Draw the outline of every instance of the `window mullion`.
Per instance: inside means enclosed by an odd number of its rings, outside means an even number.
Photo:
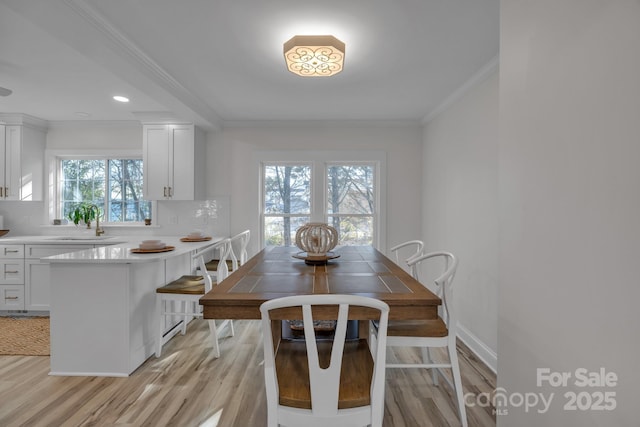
[[[106,159],[105,167],[104,192],[103,205],[102,209],[103,209],[105,223],[110,216],[108,210],[110,194],[111,194],[109,190],[111,187],[110,179],[111,179],[110,175],[111,159]]]
[[[311,222],[326,222],[326,217],[325,195],[326,193],[326,181],[324,169],[324,163],[319,161],[312,161],[312,168],[311,193],[312,196],[311,203]]]

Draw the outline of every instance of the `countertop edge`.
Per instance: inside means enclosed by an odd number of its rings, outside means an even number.
[[[53,240],[48,236],[25,236],[12,238],[12,240],[0,239],[0,244],[8,244],[61,245],[103,245],[99,247],[81,250],[77,250],[63,254],[40,258],[42,262],[53,264],[103,264],[107,263],[116,264],[145,263],[170,258],[188,253],[214,244],[225,238],[214,236],[211,240],[200,242],[181,242],[179,236],[140,236],[130,237],[114,236],[113,240],[109,239],[93,240]],[[131,249],[138,248],[141,241],[150,237],[161,240],[168,246],[175,246],[174,250],[165,252],[136,254],[131,252]]]

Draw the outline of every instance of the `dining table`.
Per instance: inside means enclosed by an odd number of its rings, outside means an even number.
[[[381,252],[371,246],[355,246],[345,245],[337,247],[327,254],[325,262],[316,262],[310,259],[295,246],[271,246],[262,250],[202,297],[199,301],[203,308],[203,318],[208,319],[261,319],[260,305],[266,301],[287,296],[317,294],[345,294],[367,296],[381,300],[389,304],[389,320],[408,320],[437,319],[441,299]],[[376,320],[378,312],[361,307],[350,307],[348,319],[361,320]],[[302,319],[300,307],[279,310],[270,314],[273,320]],[[337,307],[314,307],[313,318],[331,320],[337,318]],[[369,322],[360,322],[359,336],[367,337]]]

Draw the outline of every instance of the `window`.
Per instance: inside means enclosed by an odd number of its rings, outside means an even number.
[[[308,222],[326,222],[338,230],[340,245],[379,245],[380,214],[379,210],[380,200],[379,176],[381,168],[380,162],[372,161],[329,161],[322,159],[307,162],[261,161],[262,194],[261,207],[264,245],[294,245],[296,229]],[[310,156],[331,158],[331,155],[320,156],[311,154]]]
[[[327,214],[328,223],[338,230],[341,244],[348,245],[372,245],[373,239],[375,204],[374,166],[370,165],[329,165],[327,169]]]
[[[104,220],[108,223],[130,223],[141,222],[146,218],[152,218],[152,202],[142,199],[143,177],[143,161],[139,158],[102,158],[72,157],[58,157],[58,195],[57,212],[60,218],[67,218],[70,211],[79,203],[88,203],[97,205],[104,213]]]
[[[263,192],[264,240],[266,246],[290,245],[295,242],[295,232],[297,228],[310,221],[311,211],[311,167],[306,165],[273,164],[275,165],[265,165],[263,171],[263,179],[264,185]]]

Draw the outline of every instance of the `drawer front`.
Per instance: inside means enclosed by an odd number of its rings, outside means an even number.
[[[16,260],[0,259],[0,284],[17,284],[24,285],[24,259]]]
[[[0,285],[0,310],[24,310],[24,286],[6,285]]]
[[[88,249],[92,249],[94,245],[84,244],[86,245],[25,245],[25,257],[29,259],[39,259],[45,257],[68,253]]]
[[[24,258],[24,245],[0,245],[0,258]]]

